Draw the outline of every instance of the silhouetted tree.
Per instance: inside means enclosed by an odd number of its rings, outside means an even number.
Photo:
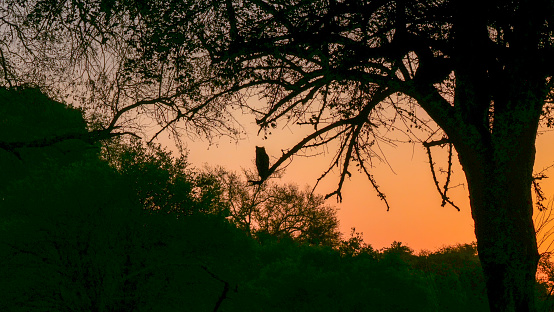
[[[300,242],[312,244],[333,246],[337,244],[339,239],[338,222],[335,208],[326,204],[322,195],[313,194],[309,189],[303,190],[293,184],[282,185],[267,183],[254,187],[245,182],[237,174],[220,169],[210,169],[208,172],[217,178],[221,184],[224,199],[229,205],[231,221],[244,230],[260,238],[267,235],[276,238],[288,236]]]
[[[418,256],[411,259],[412,266],[426,273],[429,280],[429,284],[437,294],[438,307],[438,311],[448,310],[451,311],[489,311],[485,282],[484,277],[477,253],[477,248],[475,243],[467,244],[443,247],[433,252],[421,252]]]
[[[332,165],[339,168],[340,176],[335,194],[340,200],[342,186],[354,162],[369,179],[381,198],[385,199],[369,170],[368,161],[376,154],[373,147],[395,128],[394,120],[409,123],[428,132],[422,141],[408,129],[409,139],[419,141],[428,151],[433,176],[436,181],[431,153],[431,147],[446,146],[455,148],[467,179],[479,255],[486,279],[491,311],[535,311],[534,296],[535,274],[539,258],[533,225],[531,188],[536,135],[542,115],[547,124],[553,124],[550,109],[553,66],[552,57],[552,30],[554,11],[552,1],[464,1],[460,0],[368,1],[349,0],[247,1],[153,1],[143,2],[111,1],[67,3],[53,0],[18,4],[27,8],[28,25],[39,25],[32,30],[47,31],[48,36],[35,36],[31,38],[82,38],[78,36],[62,36],[63,32],[83,35],[80,56],[103,44],[125,42],[113,63],[128,71],[116,71],[95,82],[115,81],[105,85],[107,104],[113,109],[111,122],[106,122],[106,130],[121,122],[120,116],[136,108],[154,106],[158,109],[150,111],[165,128],[172,128],[179,120],[199,133],[209,134],[214,124],[231,131],[232,120],[225,123],[227,104],[233,102],[248,107],[245,96],[257,94],[267,101],[267,107],[252,107],[262,128],[272,127],[284,119],[315,127],[313,132],[288,150],[270,167],[270,174],[302,149],[323,146],[337,140],[338,149]],[[443,188],[435,181],[444,205],[453,202],[447,197],[450,173]],[[3,22],[9,30],[16,20],[8,14]],[[422,110],[434,121],[441,131],[425,120]],[[130,95],[127,102],[119,105],[120,95]],[[449,169],[453,151],[449,149]]]
[[[351,257],[358,256],[363,254],[367,254],[373,256],[375,256],[377,252],[369,245],[365,244],[363,237],[363,233],[356,232],[355,227],[351,229],[350,237],[346,240],[341,240],[338,246],[338,250],[341,256],[346,256]]]
[[[174,158],[169,151],[162,149],[159,145],[151,144],[146,145],[140,140],[134,138],[127,142],[121,140],[109,142],[104,145],[102,156],[126,179],[128,184],[135,192],[145,208],[153,212],[166,213],[172,213],[178,216],[185,216],[199,213],[217,215],[225,218],[229,213],[228,205],[224,201],[222,187],[217,179],[209,174],[200,172],[191,168],[187,161],[186,156],[182,155],[178,158]]]
[[[252,107],[262,128],[270,127],[284,118],[314,127],[314,132],[283,153],[270,169],[270,174],[301,149],[327,145],[336,139],[338,150],[332,165],[341,169],[336,194],[340,200],[342,186],[354,163],[371,181],[381,198],[385,198],[371,175],[368,161],[376,154],[373,148],[394,125],[396,119],[426,129],[425,140],[409,133],[409,139],[421,142],[431,156],[431,147],[446,146],[455,148],[467,180],[479,254],[486,279],[491,311],[535,311],[534,289],[536,268],[539,258],[532,217],[533,206],[531,194],[536,133],[542,116],[549,111],[553,73],[552,48],[553,4],[549,1],[414,1],[266,1],[216,2],[204,5],[187,2],[199,13],[186,21],[177,14],[160,14],[166,19],[161,27],[153,26],[140,34],[141,49],[148,58],[137,55],[137,63],[149,68],[152,52],[159,64],[180,64],[180,58],[187,58],[190,45],[209,56],[215,96],[245,95],[238,91],[247,90],[267,100],[267,107]],[[445,186],[438,188],[444,204],[452,203],[447,194],[449,174]],[[147,25],[161,25],[158,15],[144,16]],[[427,122],[421,109],[438,125],[440,131]],[[173,37],[185,32],[188,37]]]
[[[375,258],[364,253],[351,257],[341,257],[340,251],[324,246],[295,245],[294,241],[272,242],[262,244],[258,254],[260,261],[259,274],[245,285],[246,299],[243,307],[250,311],[374,311],[437,311],[436,300],[434,290],[429,287],[425,275],[420,271],[411,269],[408,264],[400,266],[384,261],[379,261]]]
[[[82,160],[87,157],[95,158],[98,150],[95,144],[97,136],[87,131],[87,125],[80,111],[50,99],[35,88],[15,88],[11,89],[0,87],[0,114],[2,118],[0,125],[0,163],[2,174],[0,181],[0,195],[1,197],[5,187],[15,179],[19,179],[43,170],[46,163],[56,166]]]
[[[52,158],[57,158],[62,161],[68,161],[68,158],[81,156],[85,153],[98,150],[98,142],[128,133],[113,131],[116,129],[91,129],[85,121],[81,110],[66,105],[50,98],[38,88],[22,86],[10,88],[0,87],[0,97],[2,101],[0,109],[4,119],[0,125],[3,131],[0,135],[0,151],[9,153],[21,160],[27,157],[35,157],[24,161],[28,164],[43,163],[41,157]],[[8,172],[14,169],[8,166],[4,169]]]
[[[110,144],[113,158],[110,164],[99,157],[100,146],[73,137],[47,145],[17,147],[17,153],[0,149],[0,165],[3,179],[0,189],[0,310],[5,311],[75,311],[136,310],[178,310],[184,306],[196,311],[212,311],[216,305],[224,307],[238,284],[247,277],[253,241],[217,213],[220,206],[213,202],[215,180],[187,174],[185,160],[173,160],[167,152],[154,147],[147,149],[138,143],[129,146]],[[31,142],[45,138],[87,134],[86,124],[78,111],[51,100],[35,90],[25,90],[5,98],[0,104],[3,119],[0,125],[0,137],[8,142]],[[158,208],[170,213],[152,213],[153,208]],[[22,169],[3,176],[12,167]],[[149,182],[161,185],[146,185],[146,178]],[[163,202],[160,196],[170,196]],[[193,191],[186,187],[193,184]]]
[[[211,79],[205,80],[207,59],[198,53],[187,60],[187,74],[182,73],[184,63],[158,67],[160,63],[154,53],[151,60],[145,63],[135,57],[139,55],[132,51],[136,48],[150,54],[139,46],[146,44],[137,42],[136,31],[151,23],[142,17],[155,13],[163,15],[184,12],[187,19],[198,13],[197,5],[186,1],[167,3],[156,1],[143,3],[132,1],[96,1],[34,0],[28,1],[8,0],[0,5],[0,13],[3,17],[0,23],[0,86],[18,86],[25,85],[38,86],[52,98],[70,103],[78,103],[79,107],[85,108],[87,120],[94,124],[94,130],[106,134],[120,132],[124,129],[152,140],[164,131],[172,133],[180,144],[179,136],[186,132],[189,137],[210,137],[221,134],[238,137],[240,129],[230,114],[231,109],[226,102],[215,99],[212,94]],[[167,35],[163,32],[154,35],[162,41],[189,37],[187,32]],[[141,131],[145,121],[152,122],[148,133]],[[211,105],[205,105],[208,97],[220,104],[210,101]]]

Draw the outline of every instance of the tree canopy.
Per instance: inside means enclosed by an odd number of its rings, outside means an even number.
[[[230,220],[239,227],[261,240],[269,238],[292,238],[299,242],[317,245],[335,246],[339,240],[340,234],[338,230],[339,221],[336,215],[337,211],[335,207],[325,204],[324,196],[316,194],[307,187],[303,190],[293,183],[282,185],[274,183],[265,183],[257,187],[253,187],[236,173],[226,171],[222,167],[208,170],[209,175],[215,177],[220,184],[222,193],[221,199],[228,203],[230,212]]]

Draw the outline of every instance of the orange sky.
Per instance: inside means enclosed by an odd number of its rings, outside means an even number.
[[[354,173],[350,179],[345,182],[343,189],[343,203],[337,203],[334,197],[327,201],[339,208],[338,214],[341,231],[347,238],[352,227],[363,233],[365,241],[377,249],[390,246],[393,241],[399,241],[418,251],[423,249],[434,250],[442,246],[460,243],[468,243],[475,240],[473,224],[469,207],[469,201],[464,176],[455,156],[454,170],[451,185],[461,185],[449,191],[451,199],[461,208],[460,212],[450,206],[440,207],[441,199],[433,183],[425,150],[421,144],[401,144],[396,147],[389,147],[382,145],[390,166],[384,163],[377,165],[372,171],[381,189],[387,196],[391,209],[387,212],[386,206],[377,196],[371,185],[362,174]],[[257,128],[253,123],[255,117],[246,115],[242,119],[248,135],[243,141],[235,142],[227,138],[216,139],[214,145],[204,141],[188,142],[189,160],[196,167],[221,165],[227,169],[240,172],[242,167],[254,170],[255,145],[265,146],[272,163],[281,153],[281,149],[288,149],[302,137],[302,131],[286,127],[276,131],[265,140],[256,134]],[[273,180],[278,183],[292,182],[301,185],[313,185],[329,163],[332,152],[328,154],[309,158],[295,156],[282,179]],[[554,162],[554,149],[553,144],[554,132],[550,131],[538,136],[535,171],[540,171]],[[335,173],[316,189],[317,193],[326,194],[334,190],[339,176]],[[446,165],[446,152],[441,153],[437,147],[433,155],[437,167]],[[541,184],[549,200],[554,194],[554,178],[553,181],[544,180]],[[554,169],[546,173],[551,175]]]

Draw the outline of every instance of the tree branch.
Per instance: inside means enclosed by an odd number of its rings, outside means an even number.
[[[359,150],[358,146],[356,146],[356,153],[359,160],[360,160],[359,163],[362,169],[366,175],[368,179],[377,193],[378,197],[385,202],[388,211],[390,210],[390,206],[386,198],[386,196],[380,189],[372,175],[369,172],[361,159],[361,154]]]
[[[16,155],[20,160],[21,158],[17,150],[23,148],[34,148],[47,147],[68,140],[80,140],[91,144],[98,141],[103,140],[122,135],[131,135],[136,136],[135,134],[128,132],[122,132],[114,133],[110,131],[114,129],[105,129],[101,130],[94,130],[86,133],[80,134],[73,133],[48,137],[24,142],[26,141],[12,142],[0,141],[0,148]]]
[[[394,83],[394,87],[399,91],[414,98],[417,102],[438,125],[445,132],[449,139],[454,140],[454,141],[461,136],[460,131],[461,127],[464,123],[461,119],[456,116],[453,106],[439,94],[438,90],[432,85],[415,84],[413,81],[403,83]]]
[[[442,200],[441,206],[444,207],[448,203],[459,211],[461,209],[456,205],[448,198],[447,193],[448,189],[447,187],[449,183],[451,173],[451,169],[452,161],[451,163],[452,152],[451,148],[449,152],[449,165],[448,172],[447,181],[445,185],[444,191],[442,191],[439,185],[436,174],[430,148],[433,146],[444,144],[449,144],[452,149],[452,144],[446,139],[440,139],[442,140],[431,142],[424,142],[423,144],[426,149],[428,157],[433,180],[437,190],[441,196]]]
[[[423,142],[424,147],[429,148],[435,146],[447,144],[451,144],[451,141],[447,138],[442,138],[442,139],[434,141],[427,142]]]
[[[209,274],[210,276],[224,284],[224,287],[222,292],[218,299],[214,308],[213,311],[216,312],[218,311],[221,305],[226,298],[229,291],[229,282],[226,281],[222,279],[209,270],[205,265],[201,265],[201,268]],[[235,288],[235,293],[237,290],[237,288]]]
[[[390,88],[386,88],[378,93],[373,96],[373,97],[364,107],[358,115],[352,118],[340,120],[329,125],[319,130],[313,132],[295,145],[287,152],[282,155],[273,165],[269,170],[268,176],[275,172],[277,168],[301,149],[305,147],[307,143],[315,139],[321,135],[336,128],[347,125],[359,125],[361,130],[362,125],[369,122],[368,117],[372,110],[382,101],[396,91]],[[346,171],[343,171],[341,175],[346,175]],[[350,154],[353,150],[349,148]],[[352,137],[357,139],[357,136]],[[340,178],[344,180],[344,177]]]

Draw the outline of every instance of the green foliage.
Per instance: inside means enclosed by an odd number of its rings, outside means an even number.
[[[228,223],[221,214],[208,213],[219,209],[211,204],[217,196],[212,180],[200,175],[193,179],[185,174],[183,162],[172,162],[167,153],[157,150],[152,154],[136,146],[127,148],[120,159],[123,166],[115,168],[97,158],[79,152],[74,159],[58,158],[56,148],[34,148],[23,155],[22,160],[15,157],[2,159],[2,168],[16,164],[29,169],[4,183],[0,205],[0,279],[0,311],[92,311],[125,310],[179,311],[185,305],[195,311],[211,311],[222,296],[223,285],[236,283],[248,270],[252,244],[245,234]],[[181,211],[198,211],[194,215],[182,213],[152,213],[152,209],[144,209],[145,198],[162,195],[189,189],[188,184],[194,185],[193,192],[186,192],[180,204]],[[69,113],[49,122],[63,125],[70,122],[76,115]],[[15,132],[24,130],[28,123],[22,121],[19,130],[15,121],[11,126]],[[147,182],[150,177],[154,183],[164,183],[160,189]],[[16,120],[17,113],[10,113],[10,122]],[[55,155],[51,157],[31,157],[51,154]],[[79,147],[71,146],[69,153]],[[178,199],[171,197],[172,205]],[[34,110],[24,112],[31,115]]]
[[[343,257],[350,257],[364,255],[369,255],[374,256],[375,252],[371,246],[366,244],[363,239],[362,233],[356,232],[355,228],[351,228],[350,238],[347,240],[341,240],[338,246],[338,250]]]
[[[86,132],[86,124],[80,111],[53,100],[44,95],[40,90],[31,88],[24,88],[12,89],[0,88],[0,124],[2,128],[0,132],[0,141],[5,142],[26,142],[53,136],[57,135],[74,134],[81,134]]]
[[[178,215],[189,215],[197,213],[212,214],[224,217],[229,216],[228,208],[222,199],[222,191],[218,182],[215,178],[208,174],[196,172],[189,168],[185,155],[175,159],[169,152],[156,145],[144,146],[140,140],[134,138],[127,144],[114,142],[104,148],[103,158],[107,160],[124,178],[137,195],[145,209],[162,213],[172,213]]]
[[[2,232],[0,246],[5,265],[3,280],[8,281],[0,292],[3,297],[4,310],[9,311],[18,307],[23,312],[35,306],[42,307],[39,311],[64,310],[71,307],[81,310],[91,310],[95,304],[102,304],[101,296],[113,297],[119,294],[111,293],[114,281],[121,273],[119,264],[124,261],[119,255],[124,253],[121,244],[123,240],[113,238],[123,235],[125,220],[129,219],[129,204],[123,200],[127,197],[120,192],[120,185],[109,182],[114,180],[106,169],[93,164],[84,166],[72,166],[51,169],[52,175],[34,176],[19,181],[11,186],[9,194],[3,201],[0,208],[2,220],[6,222]],[[106,282],[107,294],[97,294]]]
[[[423,253],[419,256],[413,258],[414,267],[426,273],[428,277],[430,286],[439,294],[437,297],[440,309],[438,310],[459,311],[489,311],[488,303],[483,272],[477,254],[476,243],[472,243],[441,248],[435,252],[431,253]]]
[[[7,185],[12,181],[37,171],[48,170],[48,166],[63,163],[67,163],[81,159],[87,155],[94,155],[95,151],[89,144],[79,140],[62,140],[47,147],[36,147],[40,142],[58,136],[80,135],[87,132],[86,124],[80,111],[50,99],[37,89],[29,88],[22,88],[12,89],[0,88],[0,169],[2,173],[2,179],[0,179],[0,196]],[[21,143],[23,147],[17,148],[9,148],[10,144]]]
[[[336,250],[328,247],[300,245],[291,241],[263,245],[260,251],[261,267],[258,277],[249,283],[247,289],[249,301],[248,311],[419,311],[437,311],[433,291],[426,286],[426,279],[422,273],[407,267],[400,270],[386,261],[380,261],[372,256],[360,255],[345,258]]]
[[[364,243],[362,235],[353,229],[349,239],[338,242],[335,210],[323,205],[321,198],[300,190],[294,186],[269,185],[252,193],[236,176],[197,172],[189,168],[185,157],[176,159],[158,146],[145,146],[133,139],[128,145],[118,142],[107,144],[100,158],[77,151],[72,159],[60,157],[33,157],[33,155],[58,155],[54,148],[28,150],[22,159],[10,158],[0,163],[4,167],[14,164],[30,169],[5,183],[0,206],[0,311],[180,311],[185,307],[192,311],[463,311],[487,311],[484,281],[474,245],[446,247],[433,253],[415,254],[410,248],[398,242],[379,251]],[[301,216],[296,227],[300,232],[277,231],[275,225],[288,214]],[[257,217],[254,240],[241,222],[247,214]],[[69,109],[66,115],[59,115],[59,124],[76,122],[78,116]],[[70,153],[80,148],[76,145],[68,148]],[[257,200],[267,205],[251,205]],[[23,131],[12,124],[13,131]]]
[[[538,279],[537,292],[538,298],[540,302],[541,311],[550,311],[554,310],[554,262],[552,259],[552,252],[546,252],[541,255],[538,267],[537,278]]]
[[[138,310],[177,311],[186,306],[195,311],[211,311],[221,294],[223,286],[222,280],[233,285],[247,272],[252,245],[245,235],[218,216],[200,214],[179,218],[174,214],[153,214],[143,209],[141,200],[127,183],[127,179],[101,161],[89,161],[51,169],[50,174],[28,177],[11,185],[9,195],[0,204],[0,218],[3,222],[0,235],[0,253],[4,270],[0,274],[0,308],[4,311],[97,311],[134,309]]]

